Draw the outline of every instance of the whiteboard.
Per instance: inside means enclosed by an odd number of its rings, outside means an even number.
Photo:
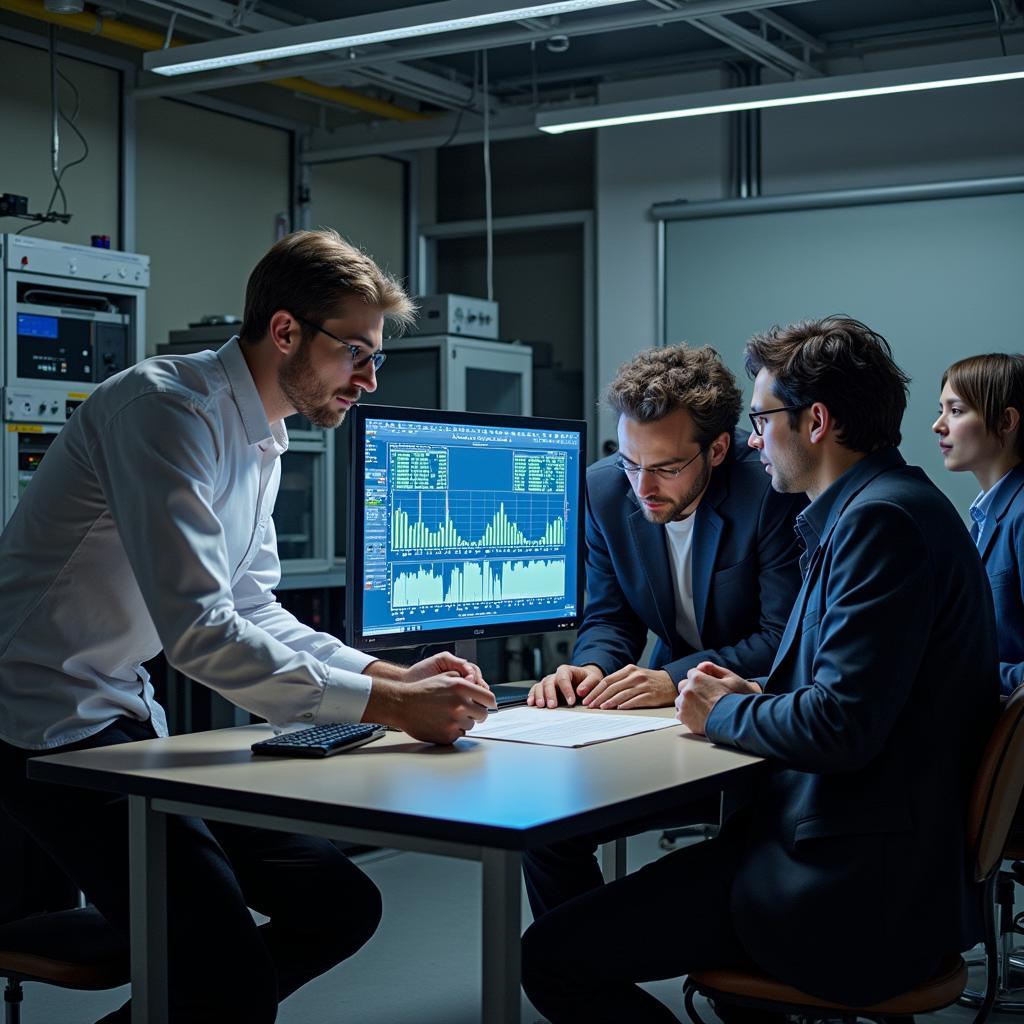
[[[964,516],[979,488],[972,474],[946,472],[930,427],[937,414],[941,373],[954,360],[987,351],[1024,351],[1024,192],[865,205],[768,212],[668,221],[665,225],[665,342],[713,345],[737,375],[749,403],[750,386],[743,368],[742,350],[748,337],[773,325],[835,313],[851,314],[888,338],[898,363],[912,378],[901,449],[908,462],[922,466]]]

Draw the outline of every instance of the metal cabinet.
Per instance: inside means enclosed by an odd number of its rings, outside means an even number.
[[[455,335],[428,335],[389,340],[383,345],[388,358],[380,372],[377,391],[363,396],[361,402],[422,408],[524,415],[533,415],[532,350],[527,346],[514,343],[484,340]],[[335,468],[334,541],[336,559],[344,559],[349,507],[359,498],[350,491],[348,425],[338,431],[335,449]]]
[[[9,234],[0,235],[0,409],[5,425],[0,452],[0,527],[9,520],[49,446],[80,403],[86,400],[100,382],[144,357],[145,291],[149,283],[149,261],[147,256]]]

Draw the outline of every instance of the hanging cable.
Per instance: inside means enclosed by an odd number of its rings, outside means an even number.
[[[173,39],[173,34],[178,14],[178,10],[174,10],[171,14],[168,24],[164,40],[163,47],[165,50],[169,48]]]
[[[81,108],[80,94],[74,83],[58,67],[56,48],[56,26],[50,25],[48,36],[48,44],[50,72],[51,129],[51,173],[54,185],[45,213],[29,215],[33,222],[20,229],[17,234],[31,230],[43,223],[68,222],[72,216],[68,211],[67,197],[63,187],[63,177],[69,169],[85,161],[90,151],[87,140],[76,124]],[[61,120],[71,129],[82,144],[83,152],[80,157],[64,166],[60,167],[60,124]],[[74,106],[73,112],[69,115],[61,108],[58,82],[62,82],[71,90]],[[58,212],[55,208],[59,196],[62,209]]]
[[[1001,13],[996,0],[990,0],[994,16],[1003,56],[1007,56],[1007,49],[1003,30]]]
[[[482,56],[482,98],[484,107],[483,114],[483,149],[485,185],[485,223],[486,245],[486,280],[488,301],[494,301],[493,272],[493,227],[492,188],[490,150],[490,104],[488,62],[488,51],[484,50]]]
[[[458,113],[452,129],[447,138],[437,148],[442,149],[452,144],[460,129],[464,113],[474,111],[478,93],[479,61],[479,54],[475,54],[471,97],[468,103],[458,108]]]
[[[538,95],[537,62],[536,49],[536,40],[530,42],[531,60],[531,86],[532,104],[535,112],[539,106]]]

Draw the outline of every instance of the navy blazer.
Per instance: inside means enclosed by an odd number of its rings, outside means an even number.
[[[979,549],[993,594],[997,627],[1002,693],[1009,694],[1024,681],[1024,577],[1021,572],[1024,561],[1024,463],[1011,471],[1001,483],[987,515]]]
[[[988,585],[972,541],[955,509],[919,468],[906,466],[898,451],[889,447],[866,457],[826,490],[798,519],[807,573],[762,695],[727,695],[719,700],[706,721],[708,738],[776,761],[736,828],[747,828],[744,854],[732,892],[733,917],[743,944],[764,970],[819,997],[866,1006],[926,979],[944,954],[970,947],[980,936],[980,895],[965,864],[965,821],[969,789],[997,710],[999,682],[993,607]]]
[[[793,519],[806,502],[803,496],[776,494],[756,453],[747,446],[748,433],[736,430],[726,460],[712,471],[710,483],[696,511],[691,555],[694,608],[702,648],[696,651],[678,635],[670,558],[664,526],[647,521],[630,484],[613,455],[592,465],[587,471],[586,563],[587,603],[572,658],[576,665],[595,663],[607,674],[641,659],[649,630],[659,638],[650,666],[666,670],[677,684],[700,661],[711,660],[747,677],[767,674],[800,583]]]

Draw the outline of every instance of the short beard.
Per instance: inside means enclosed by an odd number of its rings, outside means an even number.
[[[778,463],[772,462],[771,484],[774,490],[779,493],[806,493],[813,468],[813,461],[805,450],[800,449],[795,451],[791,449],[787,456],[789,465],[781,471]]]
[[[335,393],[331,388],[320,381],[312,367],[310,356],[310,341],[303,339],[293,358],[282,366],[278,375],[278,385],[293,408],[315,426],[330,429],[338,427],[344,419],[347,409],[336,408],[333,401]],[[354,403],[358,398],[358,391],[351,393],[342,395]]]
[[[677,519],[686,508],[699,498],[707,486],[711,475],[711,467],[708,461],[707,452],[701,452],[701,459],[702,472],[692,488],[677,502],[673,504],[663,511],[657,511],[649,509],[641,503],[641,509],[645,518],[651,523],[662,524]]]

